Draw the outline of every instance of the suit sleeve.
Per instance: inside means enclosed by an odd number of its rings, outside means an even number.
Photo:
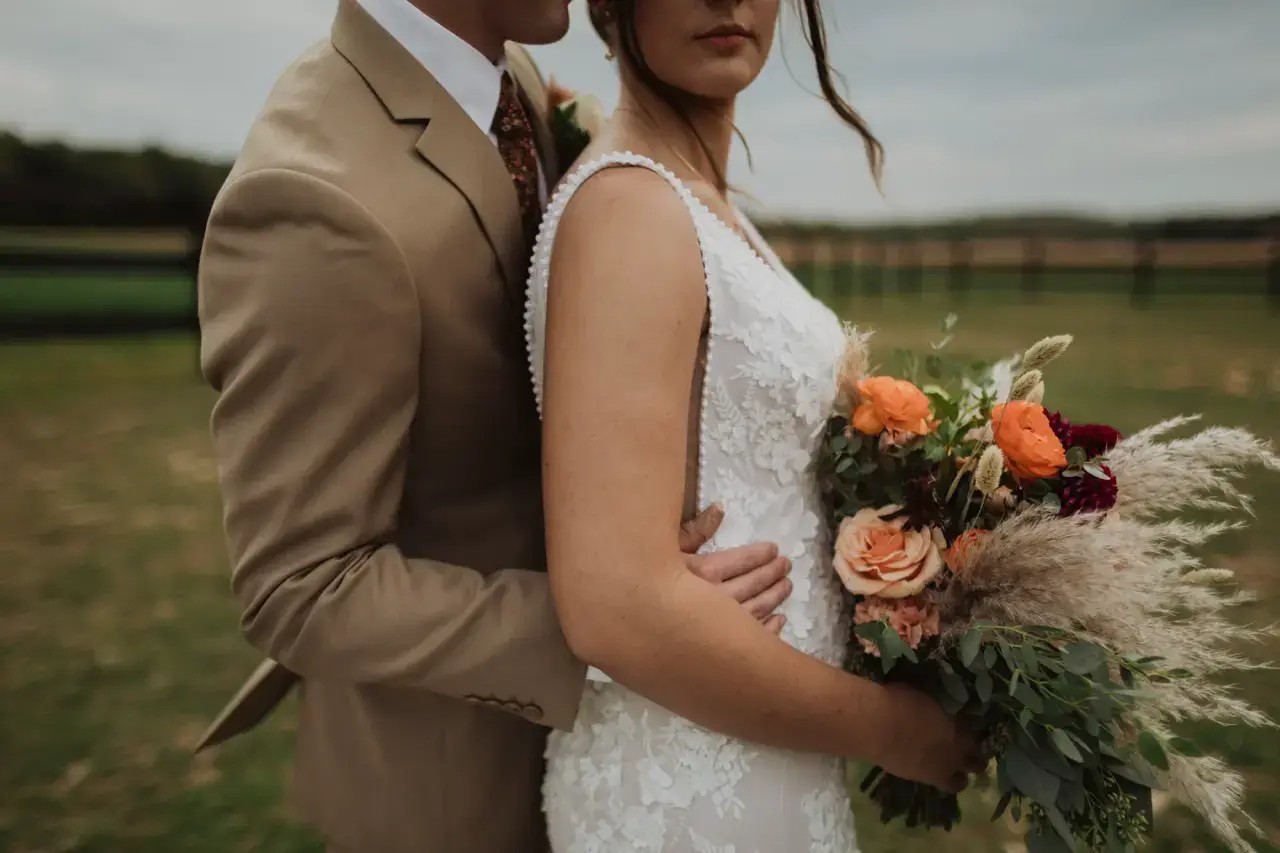
[[[243,608],[242,628],[252,644],[305,678],[398,686],[491,704],[562,729],[572,727],[584,682],[584,666],[571,656],[555,616],[545,573],[512,569],[485,576],[468,568],[404,556],[395,544],[410,428],[417,410],[433,402],[419,397],[421,311],[403,255],[386,230],[352,197],[319,179],[287,170],[264,170],[236,179],[221,195],[210,220],[200,272],[201,364],[209,383],[220,393],[211,423],[223,492],[226,530],[233,563],[233,589]]]

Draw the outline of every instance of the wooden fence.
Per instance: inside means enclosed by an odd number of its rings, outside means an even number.
[[[1280,307],[1280,237],[1227,240],[1163,240],[1149,237],[1059,238],[1036,236],[938,238],[929,236],[888,238],[850,234],[799,233],[782,225],[761,229],[780,258],[793,269],[803,269],[814,291],[827,296],[844,284],[874,295],[893,284],[899,292],[910,293],[921,290],[926,273],[954,293],[963,294],[973,287],[976,273],[1013,274],[1022,292],[1033,295],[1043,289],[1047,271],[1124,273],[1128,278],[1130,296],[1136,305],[1146,304],[1156,295],[1158,276],[1162,271],[1234,272],[1251,271],[1265,277],[1267,294],[1273,306]]]
[[[909,295],[923,291],[926,281],[959,297],[990,282],[996,272],[1029,297],[1058,284],[1046,283],[1047,273],[1102,271],[1125,276],[1133,305],[1141,307],[1157,297],[1162,270],[1196,270],[1209,277],[1214,271],[1252,271],[1262,278],[1272,307],[1280,312],[1280,234],[1267,238],[1200,240],[1171,240],[1145,236],[1088,238],[1028,236],[941,237],[904,234],[889,237],[866,233],[807,233],[783,224],[761,229],[783,262],[796,269],[819,296],[830,297],[845,293],[881,294],[891,289]],[[84,240],[0,240],[0,338],[129,334],[155,331],[196,330],[195,281],[203,233],[199,227],[183,232],[171,232],[159,244],[122,235],[86,234]],[[93,281],[93,287],[112,288],[122,275],[158,274],[172,290],[174,275],[186,282],[190,297],[177,309],[129,312],[127,304],[102,311],[44,301],[39,311],[24,311],[19,300],[5,299],[4,289],[14,277],[49,279],[40,287],[56,288],[67,276]],[[1106,286],[1118,286],[1113,276]]]
[[[34,286],[46,291],[35,310],[28,310],[21,299],[7,298],[0,292],[0,339],[65,336],[98,336],[167,331],[195,331],[198,327],[195,310],[196,278],[203,235],[203,227],[165,233],[161,241],[129,239],[129,235],[114,234],[103,240],[21,240],[0,243],[0,291],[20,277],[29,292]],[[175,278],[182,281],[189,297],[180,309],[150,310],[145,295],[134,304],[114,305],[107,297],[122,277],[138,277],[144,280],[142,288],[173,288]],[[65,288],[68,277],[89,285],[77,290],[78,301],[60,301],[53,297],[58,288]]]

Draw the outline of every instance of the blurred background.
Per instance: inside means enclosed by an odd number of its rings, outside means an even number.
[[[0,498],[0,851],[320,851],[319,843],[291,821],[284,806],[292,713],[214,753],[192,758],[192,742],[257,659],[238,635],[206,423],[213,398],[197,374],[193,279],[206,210],[274,78],[300,49],[326,36],[335,0],[58,0],[8,0],[0,33],[0,467],[12,482]],[[1074,333],[1078,344],[1050,373],[1048,405],[1129,430],[1183,412],[1275,437],[1280,424],[1280,6],[1273,0],[1078,0],[1068,3],[829,0],[834,61],[889,152],[884,196],[870,185],[859,144],[812,95],[815,80],[793,16],[784,21],[783,48],[741,104],[740,124],[753,157],[737,152],[733,180],[784,259],[843,316],[875,329],[886,362],[894,346],[923,346],[947,312],[960,315],[956,351],[977,357],[1003,356],[1047,333]],[[1280,618],[1280,481],[1255,478],[1256,523],[1215,543],[1214,556],[1260,593],[1240,618],[1259,623]],[[1280,736],[1235,728],[1189,733],[1248,772],[1263,850],[1280,850]],[[878,827],[872,814],[860,815],[868,851],[1002,851],[1015,836],[985,819],[994,798],[980,789],[970,796],[967,824],[945,841]],[[576,3],[574,31],[564,43],[535,51],[544,70],[566,85],[614,101],[614,75]],[[1178,809],[1162,807],[1152,850],[1219,851],[1203,827]],[[1266,673],[1240,680],[1242,693],[1280,715],[1280,678]],[[1280,643],[1249,652],[1276,660]]]

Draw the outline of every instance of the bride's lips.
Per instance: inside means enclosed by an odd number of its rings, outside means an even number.
[[[746,42],[755,38],[754,33],[744,25],[733,23],[726,23],[697,35],[697,40],[706,42],[718,48],[729,50],[736,49]]]

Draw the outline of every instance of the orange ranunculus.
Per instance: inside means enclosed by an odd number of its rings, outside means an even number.
[[[1054,476],[1067,465],[1064,447],[1052,429],[1043,406],[1025,401],[1012,401],[993,407],[992,418],[995,443],[1004,454],[1008,470],[1021,481]]]
[[[914,530],[906,528],[907,517],[900,514],[897,505],[877,509],[865,508],[841,521],[835,545],[834,568],[847,589],[857,595],[897,599],[919,594],[941,570],[943,563],[932,529]]]
[[[861,380],[857,383],[858,401],[853,413],[852,422],[856,431],[869,435],[876,435],[887,430],[916,435],[923,435],[931,432],[934,426],[928,397],[912,383],[886,376],[880,376]]]
[[[973,556],[973,553],[983,539],[989,535],[989,531],[975,528],[964,531],[944,553],[944,560],[949,569],[956,574],[961,573],[969,564]]]

